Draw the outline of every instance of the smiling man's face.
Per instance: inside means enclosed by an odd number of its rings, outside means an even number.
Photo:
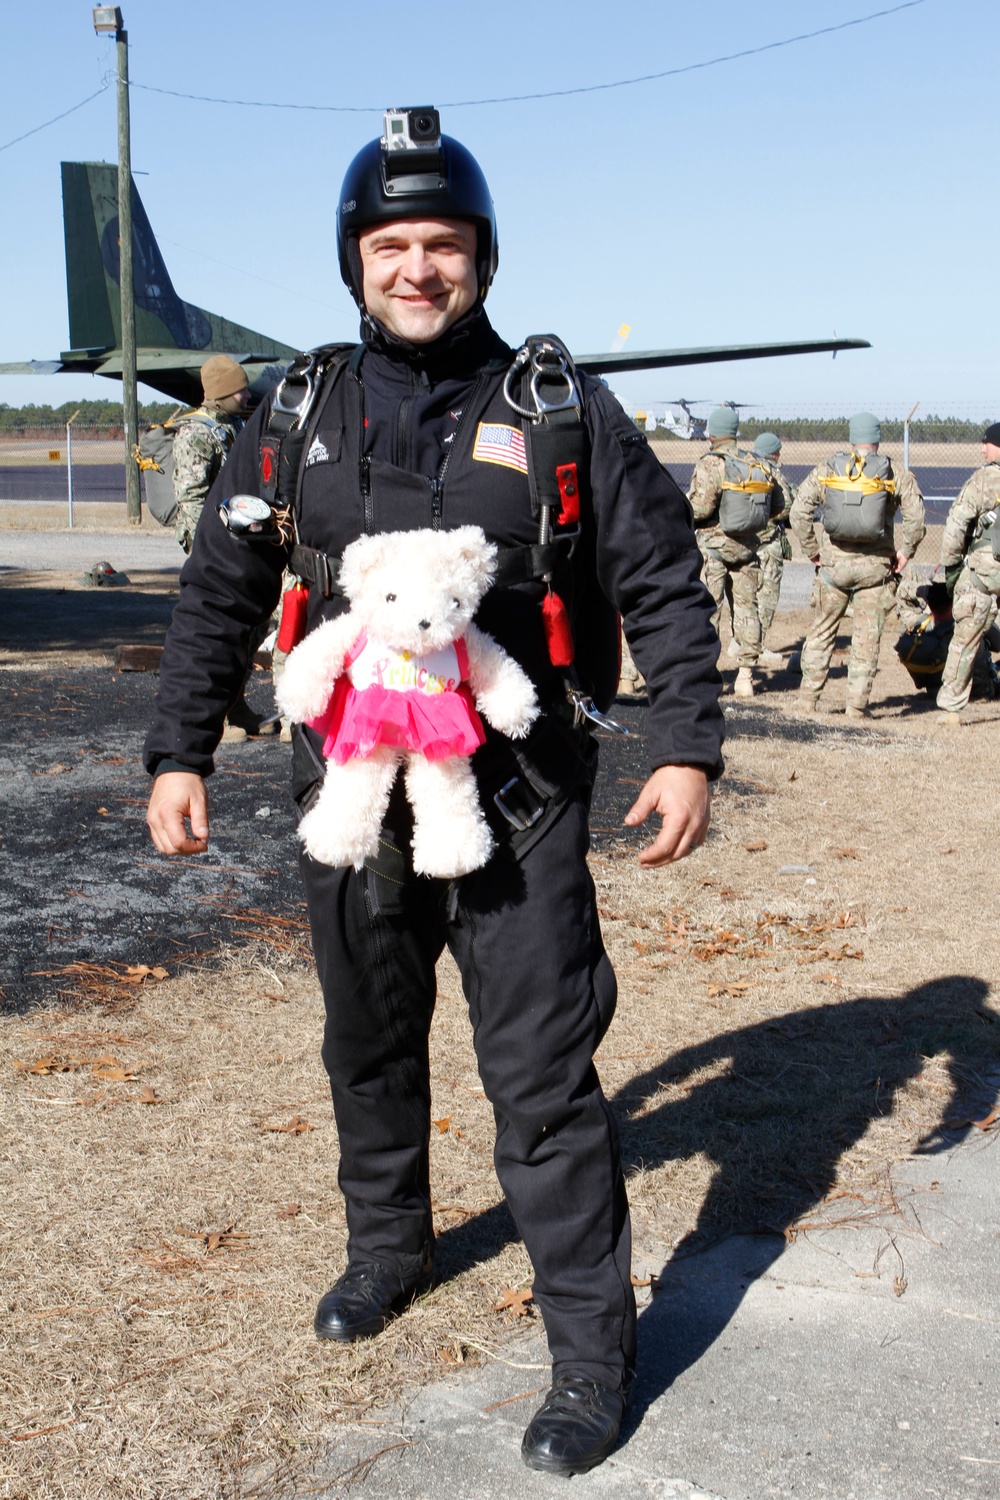
[[[445,219],[400,221],[361,232],[358,241],[363,271],[363,294],[366,308],[387,330],[404,340],[417,344],[432,343],[475,303],[478,287],[476,268],[477,230],[470,222]]]

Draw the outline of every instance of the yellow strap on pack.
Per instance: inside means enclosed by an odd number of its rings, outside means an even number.
[[[920,643],[920,638],[924,632],[933,622],[933,616],[929,615],[920,622],[914,631],[914,636],[908,656],[901,658],[902,664],[912,671],[918,673],[933,674],[942,672],[943,668],[939,666],[932,666],[913,662],[913,657]]]
[[[160,465],[153,459],[142,455],[138,442],[132,447],[132,456],[138,467],[141,471],[155,470],[160,473],[164,472]]]
[[[723,482],[722,488],[726,490],[753,493],[768,493],[773,487],[773,482],[748,480],[741,483],[731,483]]]
[[[895,494],[895,481],[891,479],[875,479],[864,475],[864,460],[859,454],[852,452],[846,476],[830,475],[819,478],[821,487],[864,494],[868,494],[884,492],[890,494]]]

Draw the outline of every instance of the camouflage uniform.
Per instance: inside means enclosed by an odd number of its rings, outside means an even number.
[[[847,686],[847,708],[853,712],[866,712],[877,668],[880,643],[885,620],[894,604],[897,582],[893,521],[897,507],[903,520],[900,550],[910,559],[925,534],[923,499],[915,477],[908,469],[892,470],[896,491],[887,498],[885,534],[877,541],[839,543],[827,535],[815,513],[825,503],[821,480],[835,473],[830,461],[823,461],[801,483],[791,510],[790,524],[808,559],[819,557],[816,612],[801,651],[802,681],[800,696],[803,706],[815,705],[827,678],[839,624],[853,604],[853,624]]]
[[[767,528],[759,535],[757,547],[761,570],[761,580],[757,602],[762,644],[772,623],[779,599],[784,562],[791,559],[791,548],[785,534],[785,527],[796,493],[795,487],[784,477],[780,465],[771,464],[782,498],[782,510],[773,515]]]
[[[738,645],[739,668],[752,668],[760,656],[762,637],[758,598],[761,582],[761,566],[758,554],[759,536],[747,532],[737,537],[723,531],[719,523],[719,503],[722,496],[726,453],[738,455],[773,473],[774,467],[766,460],[739,445],[736,439],[720,438],[713,441],[713,448],[698,460],[693,473],[688,497],[692,506],[697,539],[704,558],[703,578],[716,604],[713,623],[718,632],[723,600],[728,599],[732,611],[733,633]],[[785,492],[777,482],[770,496],[772,521],[786,512]]]
[[[953,601],[954,632],[937,699],[938,707],[948,713],[956,713],[965,708],[970,696],[974,670],[981,643],[996,613],[1000,586],[1000,562],[994,558],[990,539],[978,537],[980,519],[1000,504],[1000,464],[988,463],[975,472],[965,484],[951,508],[945,525],[940,558],[946,568],[965,562],[956,586]]]
[[[177,512],[174,528],[175,539],[186,553],[190,553],[195,530],[208,492],[223,464],[234,439],[244,424],[241,417],[221,410],[215,403],[206,401],[200,408],[179,418],[173,445],[173,481]],[[215,426],[211,427],[201,418],[209,417]]]

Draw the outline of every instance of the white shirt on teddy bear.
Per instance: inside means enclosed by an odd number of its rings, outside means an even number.
[[[348,665],[347,674],[355,689],[360,690],[375,686],[394,691],[415,691],[430,695],[456,690],[462,681],[462,669],[456,644],[452,644],[426,655],[420,655],[387,647],[379,641],[362,638],[356,645],[357,653]]]

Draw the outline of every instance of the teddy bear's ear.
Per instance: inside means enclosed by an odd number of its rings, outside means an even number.
[[[383,567],[391,544],[396,539],[390,534],[363,535],[344,549],[340,574],[340,584],[347,596],[352,597],[371,574]]]
[[[482,529],[476,526],[462,526],[449,533],[449,537],[456,549],[454,554],[456,559],[470,565],[478,581],[485,585],[492,577],[496,567],[497,547],[488,541]]]

